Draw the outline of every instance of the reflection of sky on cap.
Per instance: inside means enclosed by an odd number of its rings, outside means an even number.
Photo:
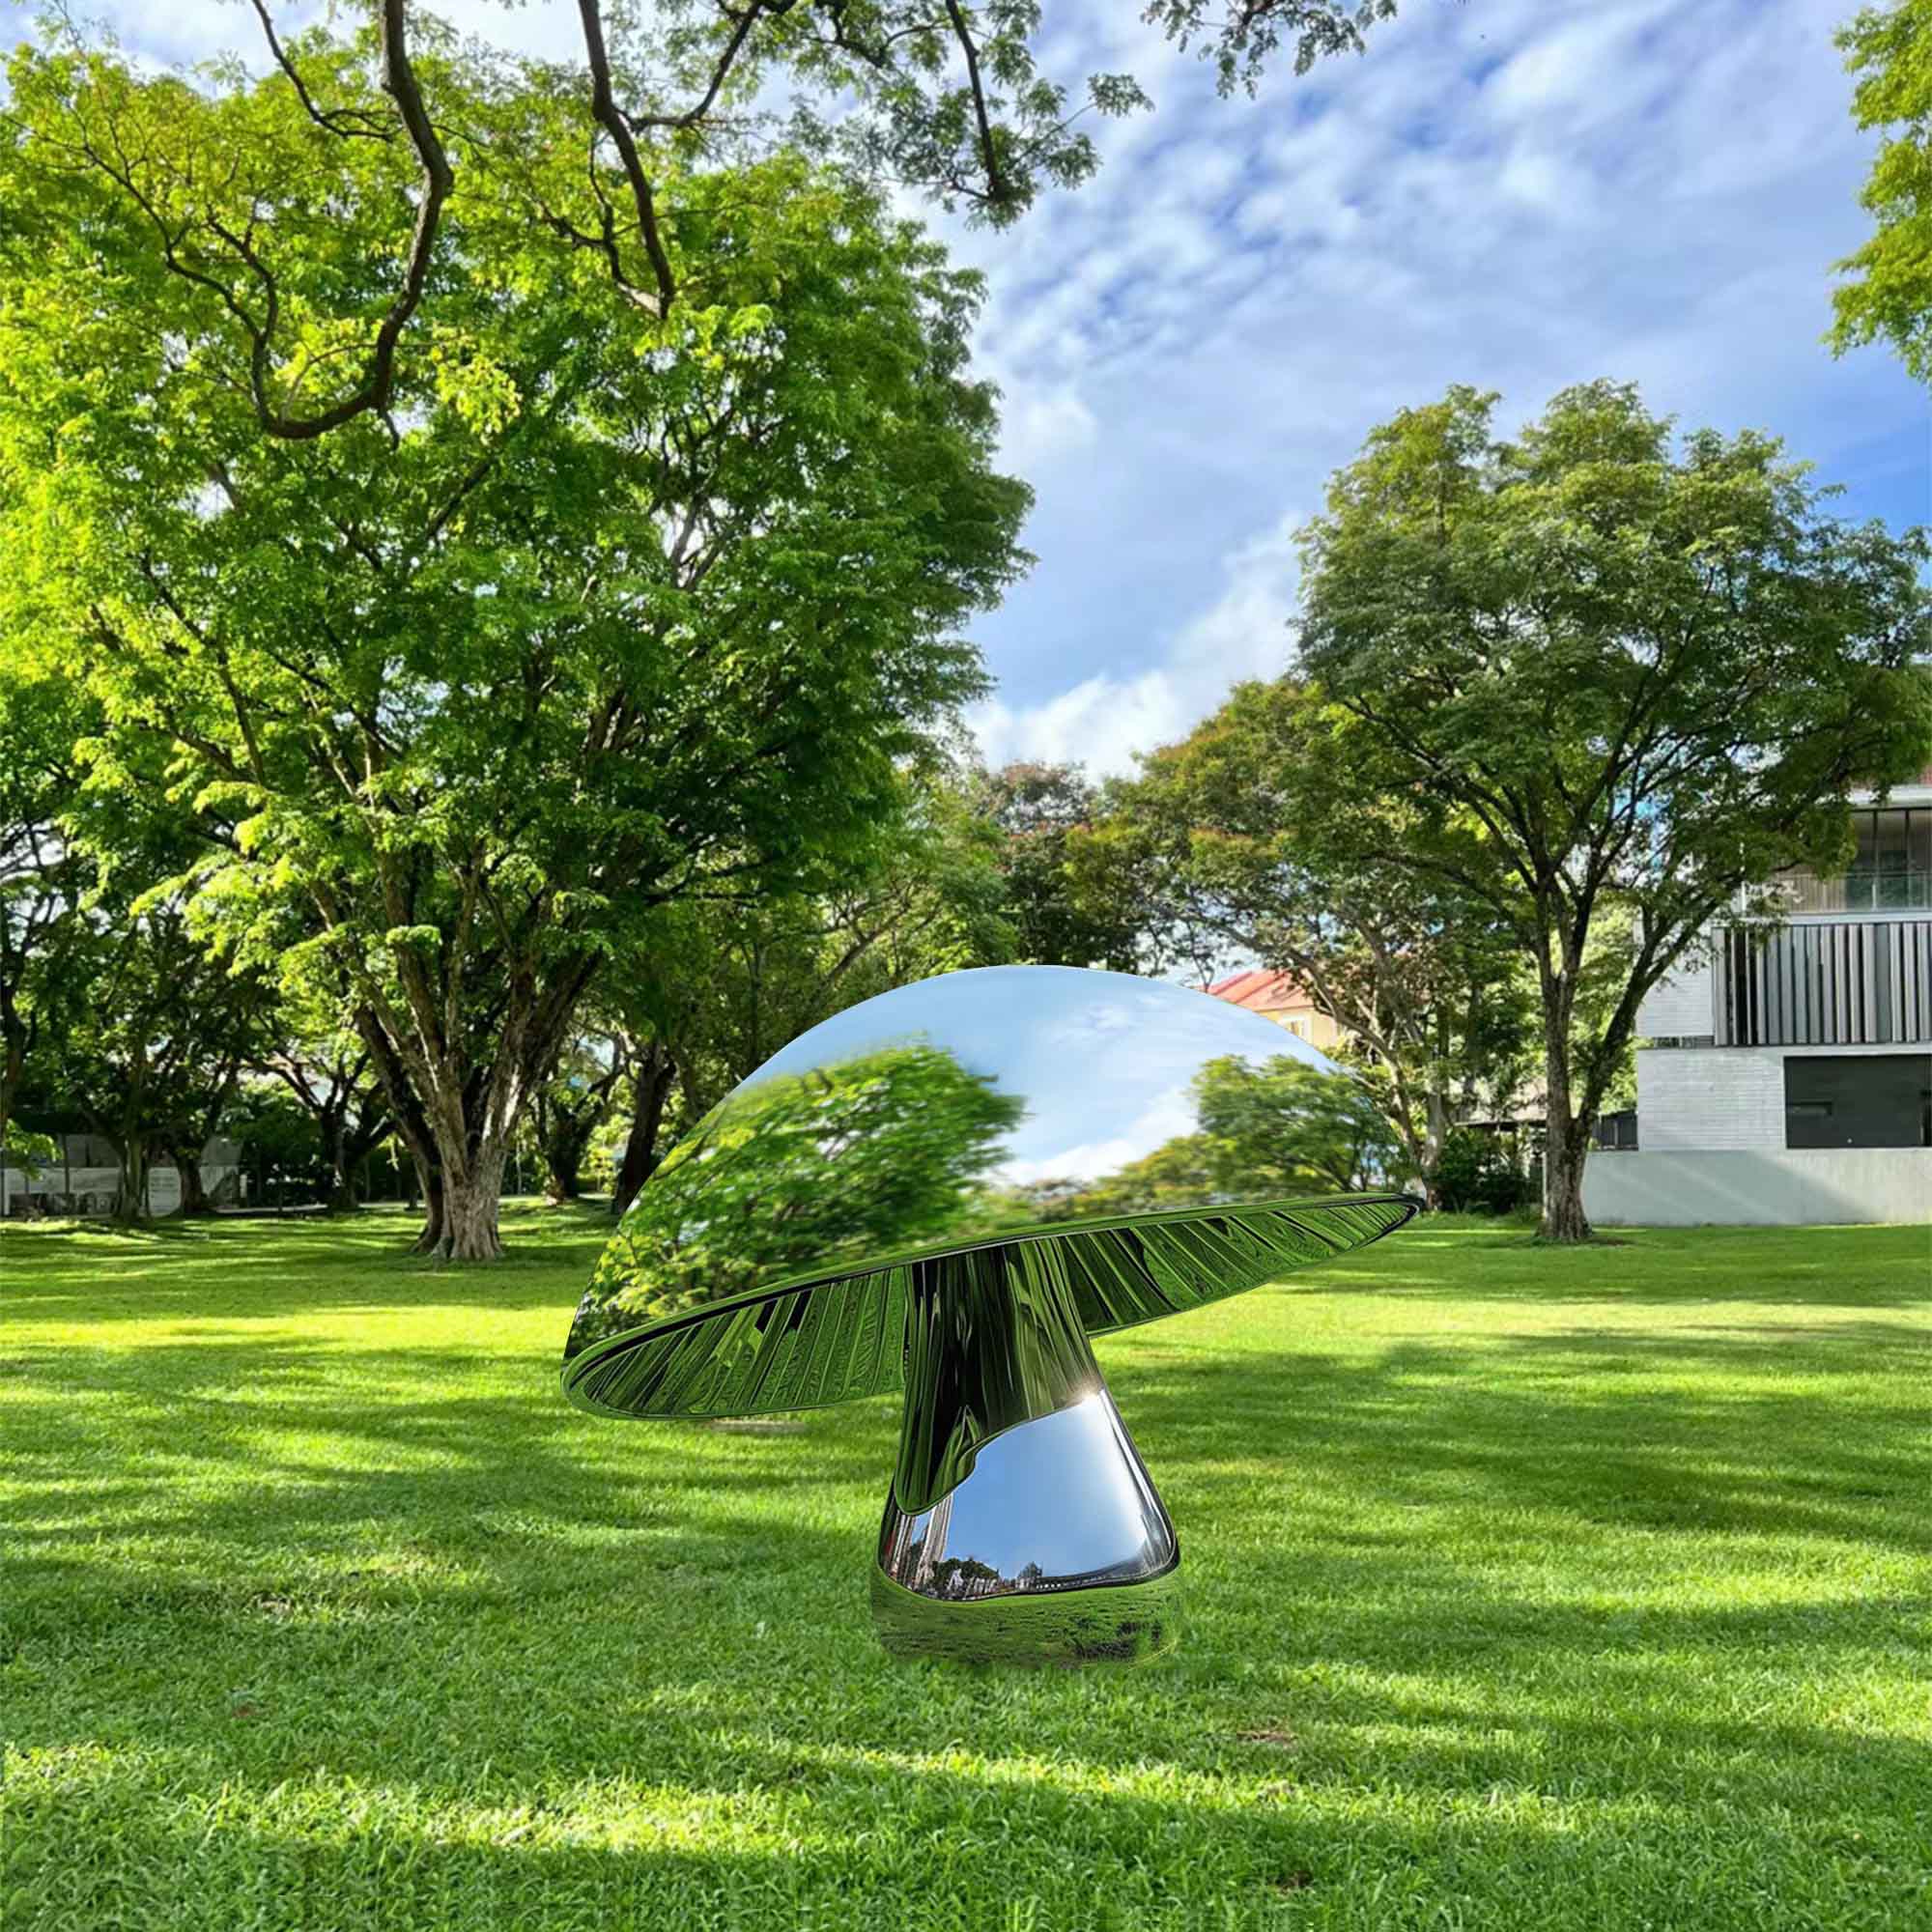
[[[987,1178],[1017,1182],[1055,1178],[1085,1180],[1114,1170],[1194,1127],[1188,1085],[1205,1061],[1235,1054],[1253,1062],[1286,1054],[1323,1070],[1337,1070],[1317,1050],[1289,1032],[1243,1009],[1172,983],[1089,969],[1038,966],[963,971],[889,992],[823,1022],[784,1047],[751,1077],[743,1087],[921,1038],[950,1051],[970,1071],[996,1079],[998,1092],[1024,1096],[1029,1112],[1008,1139],[1001,1168]]]

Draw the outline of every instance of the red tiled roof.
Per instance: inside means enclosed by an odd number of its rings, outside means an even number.
[[[1315,1005],[1312,996],[1283,972],[1261,969],[1252,969],[1227,977],[1204,989],[1212,996],[1258,1012],[1265,1012],[1309,1008]]]

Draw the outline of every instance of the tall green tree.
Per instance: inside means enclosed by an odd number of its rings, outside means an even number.
[[[620,1215],[657,1161],[660,1136],[683,1133],[786,1042],[848,1006],[942,972],[1009,962],[1017,953],[997,829],[975,810],[973,794],[944,770],[910,769],[902,775],[896,810],[848,853],[843,879],[824,891],[775,895],[755,904],[699,900],[679,909],[637,970],[617,972],[603,998],[623,1010],[612,1033],[630,1064],[631,1121],[611,1207]],[[676,1081],[676,1104],[668,1105],[668,1079]]]
[[[1017,935],[1018,956],[1027,962],[1132,971],[1139,962],[1141,933],[1122,902],[1103,895],[1081,895],[1071,862],[1074,843],[1099,814],[1099,790],[1077,765],[1019,761],[978,776],[972,791],[973,807],[997,832],[1005,915]]]
[[[77,990],[73,962],[88,934],[81,904],[94,871],[76,853],[63,822],[79,781],[75,744],[98,725],[98,715],[69,676],[0,643],[0,1147],[6,1147],[16,1102],[37,1051],[47,1043]]]
[[[306,1024],[293,1023],[286,1008],[278,1031],[286,1034],[257,1065],[310,1118],[324,1179],[324,1206],[330,1214],[350,1213],[357,1208],[357,1179],[369,1158],[394,1127],[386,1094],[366,1043],[352,1030],[334,1029],[311,1012]],[[258,1107],[258,1119],[273,1111]]]
[[[1386,831],[1388,857],[1406,875],[1453,887],[1508,928],[1533,965],[1540,998],[1548,1128],[1546,1236],[1587,1237],[1581,1191],[1587,1126],[1620,1070],[1642,997],[1719,919],[1790,864],[1829,867],[1850,851],[1849,789],[1894,782],[1920,767],[1932,746],[1932,690],[1920,661],[1932,643],[1926,534],[1842,523],[1776,439],[1754,432],[1676,434],[1629,386],[1598,382],[1564,391],[1514,439],[1494,431],[1494,396],[1457,386],[1440,403],[1400,412],[1332,482],[1325,511],[1305,529],[1298,667],[1347,717],[1348,756]]]
[[[132,903],[123,898],[96,922],[70,960],[77,980],[72,1009],[35,1069],[35,1090],[50,1118],[80,1124],[114,1147],[119,1170],[113,1218],[129,1225],[148,1218],[150,1169],[161,1154],[174,1160],[183,1185],[180,1211],[190,1214],[211,1211],[200,1175],[200,1155],[237,1092],[243,1070],[263,1052],[272,1013],[270,994],[259,974],[235,971],[201,946],[178,898],[146,895]]]
[[[1186,960],[1203,980],[1236,956],[1291,973],[1346,1031],[1338,1055],[1352,1062],[1431,1198],[1446,1133],[1455,1119],[1507,1109],[1526,1071],[1533,1010],[1508,925],[1451,880],[1417,876],[1390,854],[1395,826],[1374,797],[1378,774],[1355,768],[1348,715],[1300,679],[1238,685],[1220,709],[1179,743],[1154,753],[1136,779],[1116,782],[1099,824],[1074,841],[1074,867],[1083,899],[1134,921],[1158,964]]]
[[[245,405],[263,435],[313,440],[364,416],[390,421],[455,348],[442,308],[449,266],[472,246],[478,201],[503,200],[553,257],[551,272],[597,276],[642,320],[701,319],[716,306],[733,245],[716,227],[704,172],[758,136],[846,158],[881,181],[908,185],[998,226],[1018,217],[1045,185],[1076,185],[1098,159],[1083,117],[1127,113],[1150,103],[1130,74],[1058,77],[1040,66],[1042,13],[1036,0],[949,1],[938,12],[910,0],[660,0],[654,6],[578,0],[580,49],[539,64],[460,46],[449,27],[410,0],[353,0],[340,34],[322,26],[285,37],[268,0],[254,0],[269,77],[262,89],[301,141],[265,174],[242,134],[214,167],[186,165],[164,127],[79,111],[58,131],[71,161],[112,185],[126,217],[148,227],[157,262],[185,298],[214,300]],[[1217,19],[1204,0],[1153,0],[1145,17],[1219,61],[1222,85],[1254,88],[1264,66],[1292,44],[1297,72],[1330,53],[1362,50],[1369,26],[1393,13],[1395,0],[1258,0]],[[331,248],[336,200],[327,176],[346,156],[374,190]],[[87,41],[58,14],[45,40],[54,56],[86,58]],[[175,104],[192,120],[196,89],[174,83]],[[208,77],[233,90],[242,69],[231,59]],[[486,87],[452,81],[482,62]],[[760,108],[782,97],[788,115]]]
[[[1916,379],[1932,383],[1932,0],[1897,0],[1891,6],[1864,8],[1836,38],[1851,71],[1860,77],[1854,95],[1854,115],[1861,129],[1886,131],[1860,197],[1876,229],[1860,249],[1836,267],[1850,278],[1833,292],[1834,325],[1829,339],[1838,352],[1878,340],[1888,340]]]
[[[324,324],[319,299],[384,276],[412,176],[398,143],[345,133],[390,112],[364,65],[316,56],[311,92],[233,74],[203,90],[91,56],[22,53],[12,68],[11,140],[0,152],[0,482],[16,501],[4,556],[73,628],[80,672],[108,714],[90,782],[133,792],[157,746],[174,794],[200,815],[209,846],[183,880],[210,945],[286,976],[339,977],[401,1125],[419,1121],[442,1195],[436,1247],[454,1260],[494,1257],[501,1164],[520,1119],[605,961],[647,944],[653,914],[696,894],[820,890],[896,804],[897,767],[982,679],[955,626],[1013,577],[1026,489],[993,472],[994,396],[966,370],[977,286],[863,186],[789,154],[688,178],[671,252],[705,297],[653,318],[585,256],[561,259],[524,203],[545,177],[493,166],[495,132],[561,130],[579,103],[442,47],[435,68],[437,108],[467,183],[435,252],[433,353],[396,361],[385,407],[298,438],[261,421],[264,384],[284,415],[355,355],[355,331]],[[297,331],[300,376],[270,357],[237,312]],[[210,223],[280,264],[259,271],[204,241]]]

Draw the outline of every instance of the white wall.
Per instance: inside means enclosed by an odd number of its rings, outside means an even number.
[[[1707,955],[1690,964],[1682,964],[1651,989],[1639,1005],[1635,1029],[1640,1037],[1711,1036],[1715,1031],[1713,968]]]
[[[1640,1048],[1636,1054],[1638,1140],[1641,1151],[1783,1149],[1785,1136],[1783,1049],[1723,1048]]]
[[[1583,1188],[1584,1208],[1592,1223],[1603,1225],[1812,1225],[1833,1223],[1932,1223],[1932,1149],[1778,1150],[1774,1151],[1595,1152],[1586,1161]],[[1928,1237],[1927,1261],[1932,1265],[1932,1237]]]
[[[18,1212],[17,1204],[25,1193],[48,1194],[65,1192],[71,1172],[72,1193],[95,1195],[103,1209],[118,1188],[118,1174],[115,1168],[74,1168],[65,1171],[58,1162],[45,1167],[31,1182],[18,1168],[6,1168],[0,1194],[8,1213]],[[181,1206],[180,1173],[171,1165],[151,1168],[149,1197],[152,1212],[157,1216],[171,1213]],[[232,1167],[215,1165],[203,1167],[203,1184],[212,1195],[237,1171]]]

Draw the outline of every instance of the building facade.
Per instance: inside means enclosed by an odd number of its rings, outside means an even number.
[[[1343,1031],[1334,1018],[1316,1005],[1314,995],[1285,973],[1253,968],[1212,982],[1205,990],[1214,997],[1252,1010],[1322,1051],[1333,1048],[1343,1037]]]
[[[1715,930],[1694,960],[1655,987],[1638,1011],[1636,1150],[1593,1153],[1585,1175],[1585,1207],[1593,1221],[1662,1224],[1932,1220],[1932,770],[1879,804],[1868,795],[1854,798],[1857,855],[1841,877],[1788,872],[1780,883],[1784,916],[1775,921],[1737,919]]]

